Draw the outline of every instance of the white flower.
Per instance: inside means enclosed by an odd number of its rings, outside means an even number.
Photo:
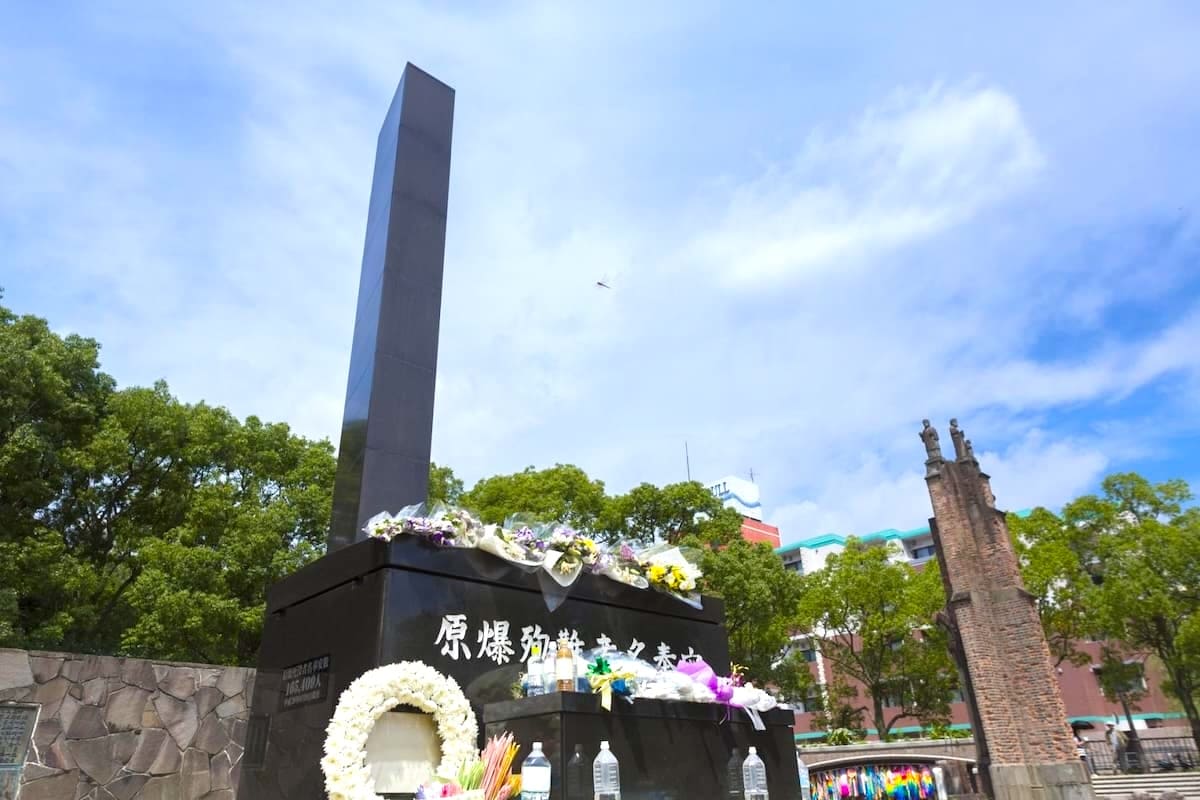
[[[468,702],[455,681],[420,662],[402,662],[370,670],[352,682],[342,695],[328,726],[321,765],[330,800],[379,800],[366,761],[366,741],[375,723],[382,714],[401,704],[412,705],[434,716],[438,734],[442,741],[442,761],[437,770],[438,774],[455,774],[462,761],[476,757],[477,722]]]

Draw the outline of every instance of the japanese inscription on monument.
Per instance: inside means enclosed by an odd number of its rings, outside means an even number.
[[[0,704],[0,767],[19,766],[24,762],[38,710],[36,706],[8,704]]]

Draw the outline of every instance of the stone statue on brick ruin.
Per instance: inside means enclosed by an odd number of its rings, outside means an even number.
[[[963,431],[959,428],[957,419],[953,417],[950,421],[950,433],[954,448],[956,460],[961,461],[966,459],[965,437]]]
[[[1093,800],[1094,796],[1085,767],[1079,761],[1034,598],[1024,589],[1004,512],[996,508],[988,476],[981,471],[971,445],[955,419],[949,423],[956,459],[943,463],[935,430],[926,419],[920,434],[928,455],[926,480],[934,515],[929,521],[948,604],[937,620],[951,632],[951,649],[960,670],[976,743],[978,767],[984,791],[996,800]]]
[[[925,446],[927,454],[927,475],[936,473],[938,465],[942,463],[943,459],[939,441],[939,435],[928,419],[924,419],[922,430],[919,434]]]

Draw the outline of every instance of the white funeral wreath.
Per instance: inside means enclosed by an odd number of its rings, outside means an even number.
[[[478,726],[474,713],[456,681],[418,660],[387,665],[368,671],[352,682],[342,694],[326,732],[325,755],[321,762],[328,797],[332,800],[379,800],[366,759],[366,743],[371,730],[382,715],[400,705],[411,705],[433,716],[441,743],[442,762],[437,769],[437,775],[455,775],[463,762],[478,757],[477,746]]]

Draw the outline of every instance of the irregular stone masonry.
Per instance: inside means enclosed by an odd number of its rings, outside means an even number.
[[[253,669],[35,651],[0,649],[0,701],[39,704],[38,720],[22,775],[20,797],[24,800],[234,800],[254,679]]]

